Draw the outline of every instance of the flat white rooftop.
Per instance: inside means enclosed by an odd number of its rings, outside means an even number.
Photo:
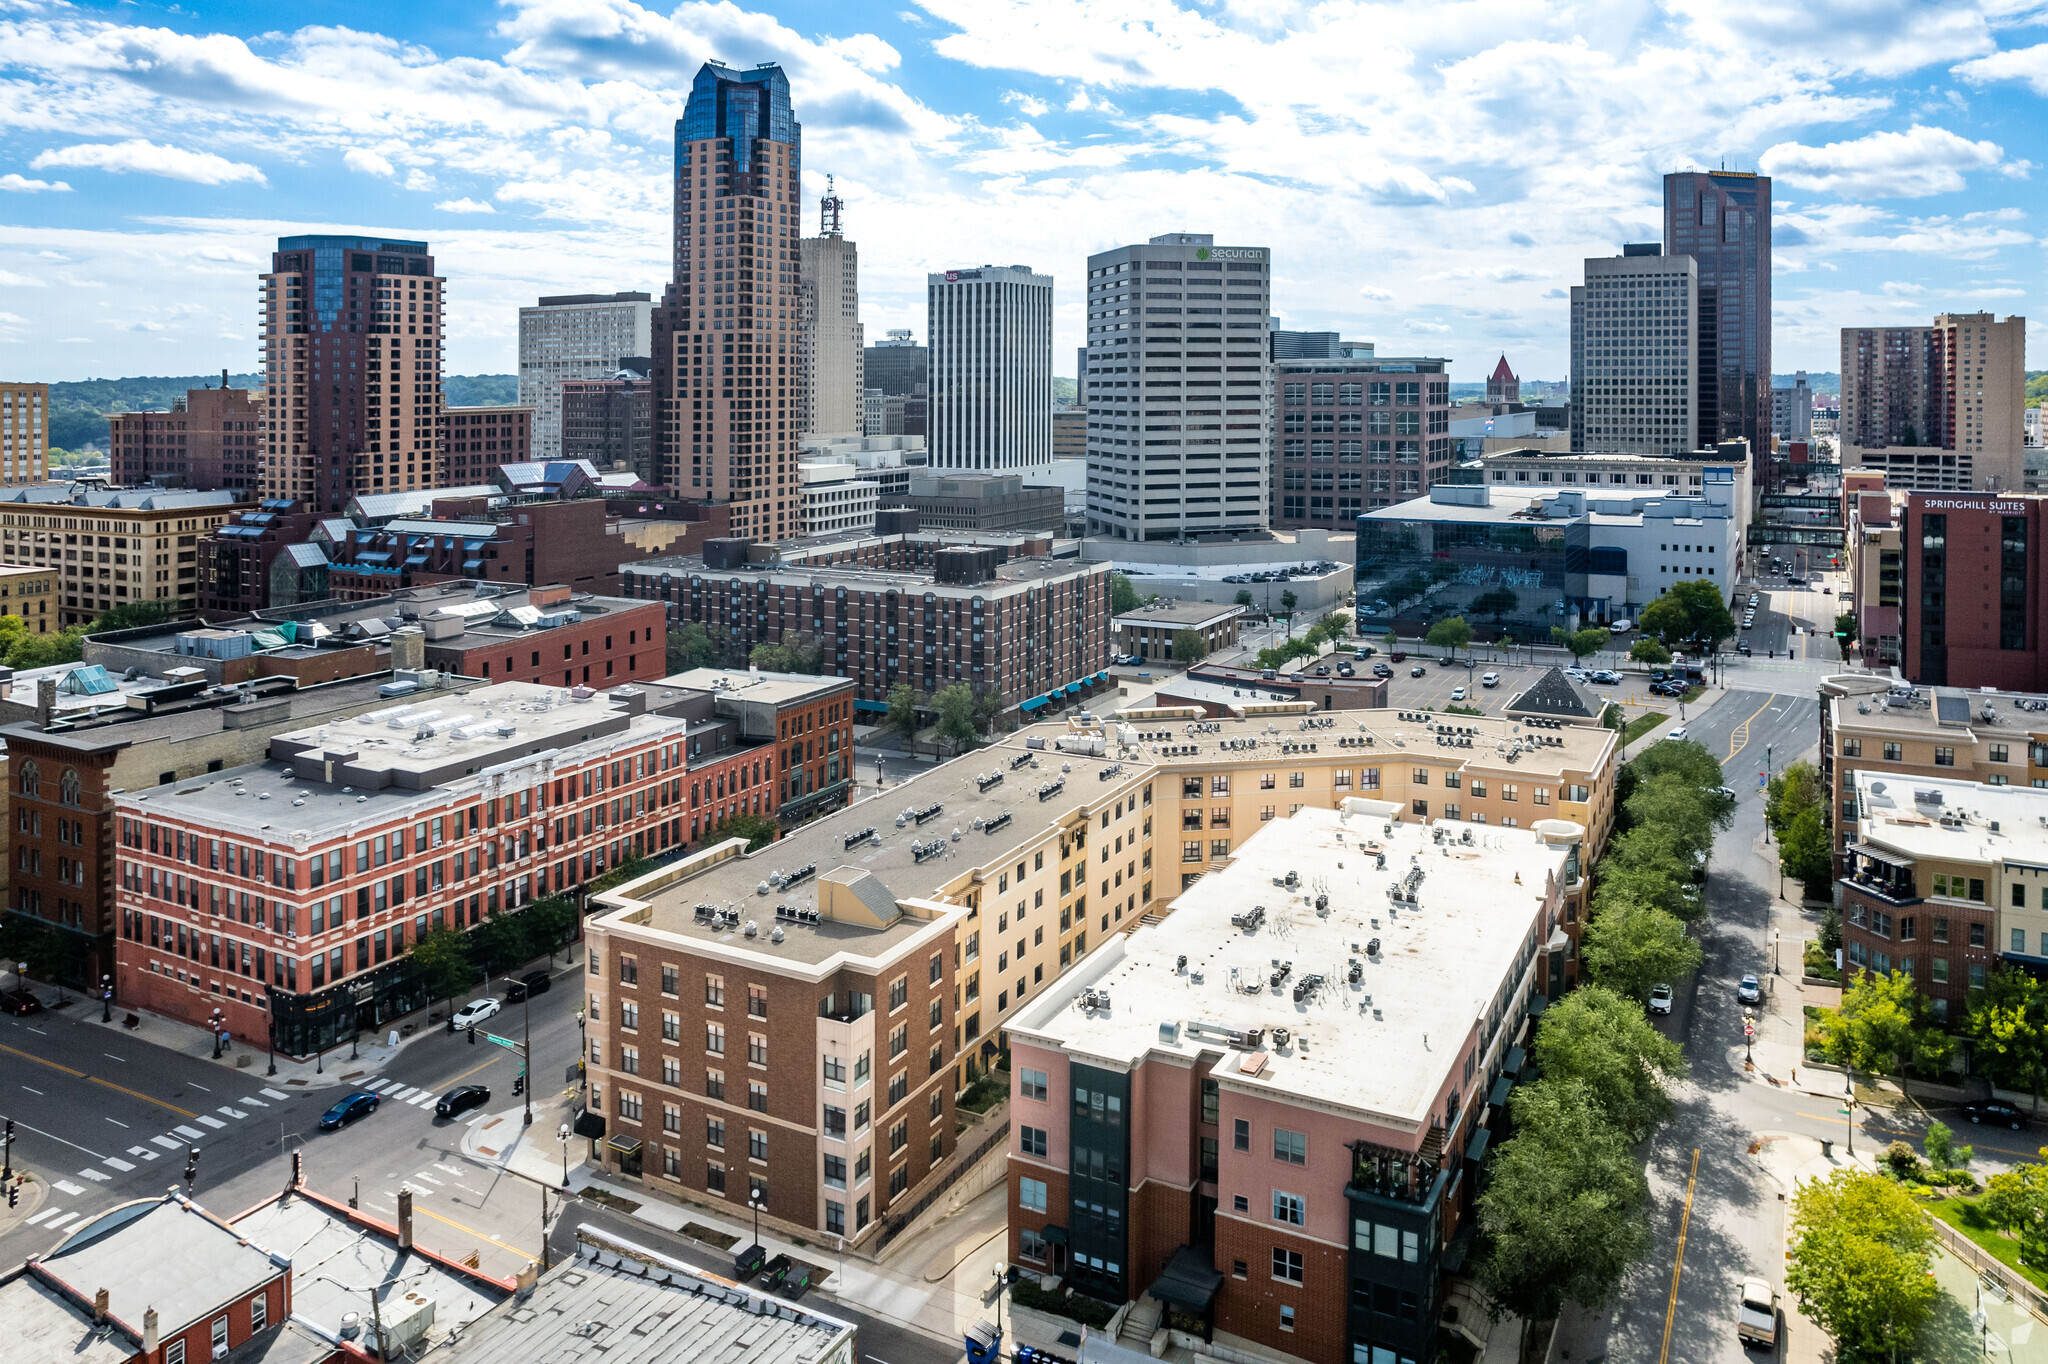
[[[1563,877],[1568,846],[1551,847],[1537,829],[1388,821],[1386,803],[1351,800],[1346,813],[1310,808],[1261,828],[1227,866],[1183,891],[1165,921],[1112,939],[1008,1026],[1013,1036],[1115,1068],[1134,1066],[1148,1057],[1225,1053],[1212,1074],[1223,1084],[1348,1111],[1397,1131],[1425,1131],[1448,1070],[1461,1064],[1465,1043],[1511,977],[1519,981],[1540,947],[1541,911],[1553,879]],[[1394,901],[1389,890],[1420,868],[1414,901]],[[1260,1032],[1258,1046],[1229,1036]]]
[[[1868,843],[1911,857],[1976,862],[2016,861],[2048,868],[2048,790],[1859,770],[1852,777],[1862,812],[1855,842]]]

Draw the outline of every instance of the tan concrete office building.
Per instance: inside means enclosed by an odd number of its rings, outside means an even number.
[[[0,484],[10,485],[40,482],[46,477],[49,423],[49,384],[0,381]]]
[[[232,491],[98,490],[43,484],[0,491],[0,563],[55,570],[58,577],[60,627],[89,621],[114,605],[159,601],[174,615],[195,611],[198,591],[197,543],[235,512],[254,508]]]
[[[1842,469],[1881,469],[1894,489],[2018,491],[2024,489],[2025,318],[1978,313],[1937,315],[1931,326],[1844,328],[1841,333],[1841,409],[1839,440]]]

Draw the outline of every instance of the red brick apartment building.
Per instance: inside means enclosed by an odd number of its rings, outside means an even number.
[[[150,484],[207,491],[225,488],[250,489],[260,483],[263,458],[263,399],[248,390],[228,388],[225,370],[221,387],[191,390],[169,410],[120,413],[109,415],[111,478],[116,487],[136,487]]]
[[[581,883],[624,861],[696,842],[735,815],[776,813],[783,784],[781,731],[831,703],[840,679],[800,679],[806,683],[752,703],[668,686],[568,690],[525,682],[493,684],[457,698],[429,694],[348,720],[273,736],[267,762],[115,797],[119,999],[199,1024],[218,1006],[236,1035],[260,1040],[274,1024],[277,1049],[303,1056],[428,1004],[426,987],[407,962],[407,948],[433,927],[464,927]]]
[[[1899,543],[1901,565],[1899,637],[1902,671],[1912,681],[1930,686],[1989,687],[2012,691],[2048,691],[2048,641],[2042,637],[2048,617],[2048,553],[2042,539],[2048,531],[2048,499],[2038,495],[1955,492],[1911,492],[1906,497]]]
[[[396,589],[446,582],[476,581],[503,584],[561,584],[577,591],[613,595],[620,589],[620,564],[645,555],[629,533],[632,524],[609,514],[606,502],[596,497],[564,502],[531,502],[492,509],[485,498],[440,500],[432,518],[401,518],[382,525],[357,527],[333,548],[332,595],[353,601],[382,596]]]
[[[531,461],[533,408],[516,405],[447,407],[446,411],[447,481],[450,485],[485,481],[498,465]]]

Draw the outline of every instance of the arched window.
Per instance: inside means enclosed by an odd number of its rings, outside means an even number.
[[[31,759],[21,766],[19,780],[19,790],[21,794],[34,797],[39,795],[39,766]]]
[[[61,798],[63,804],[74,807],[80,805],[81,781],[75,769],[66,768],[60,780]]]

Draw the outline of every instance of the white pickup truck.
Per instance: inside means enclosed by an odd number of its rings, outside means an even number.
[[[1753,1346],[1774,1350],[1777,1338],[1777,1312],[1774,1292],[1764,1280],[1752,1277],[1742,1280],[1738,1310],[1737,1337],[1745,1347]]]

